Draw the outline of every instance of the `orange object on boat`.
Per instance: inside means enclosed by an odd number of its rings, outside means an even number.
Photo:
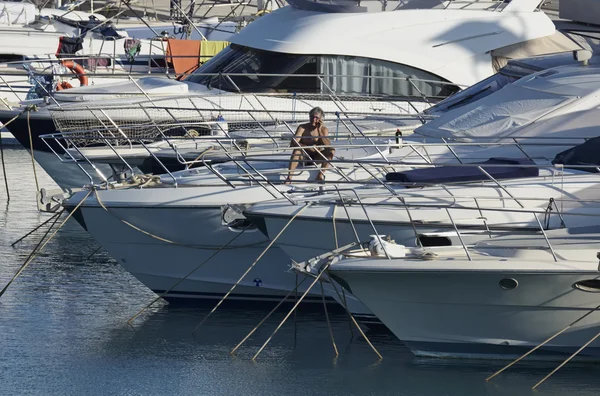
[[[76,74],[81,86],[88,86],[88,78],[83,67],[77,63],[73,61],[68,60],[66,61],[62,61],[62,64]],[[57,85],[57,90],[72,88],[71,84],[67,82],[64,82]],[[61,86],[61,88],[58,87]]]
[[[56,86],[56,91],[59,91],[67,89],[73,88],[73,87],[69,82],[65,81],[61,82],[59,82]]]
[[[167,51],[168,61],[172,64],[175,74],[179,77],[189,74],[198,67],[200,54],[201,40],[191,40],[167,39],[168,44]]]

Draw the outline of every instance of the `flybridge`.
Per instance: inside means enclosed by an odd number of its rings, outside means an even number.
[[[510,2],[494,0],[484,1],[452,0],[449,1],[437,0],[339,0],[335,1],[305,0],[285,0],[292,6],[296,8],[308,11],[336,13],[351,13],[374,12],[419,9],[479,10],[487,10],[497,12],[503,11],[522,12],[530,12],[536,10],[541,4],[540,0],[514,0]]]

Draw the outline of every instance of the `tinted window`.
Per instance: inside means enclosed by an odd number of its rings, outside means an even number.
[[[192,74],[185,80],[232,92],[279,92],[354,94],[411,97],[419,97],[423,96],[443,98],[457,91],[458,87],[447,84],[439,77],[424,71],[396,63],[360,57],[344,56],[304,55],[289,54],[260,50],[231,44]],[[229,74],[229,76],[209,75],[218,73]],[[281,76],[288,74],[296,75],[291,77]]]
[[[316,92],[318,89],[315,77],[305,78],[301,77],[287,78],[278,74],[317,74],[315,56],[296,55],[258,50],[233,44],[219,53],[185,80],[228,91],[237,92],[238,88],[243,92],[266,92],[270,91],[285,92]],[[242,76],[210,76],[202,75],[203,73],[214,74],[220,73],[235,74],[245,74]]]
[[[322,92],[328,93],[328,88],[336,93],[409,97],[426,97],[444,98],[459,90],[457,86],[445,84],[445,80],[430,73],[404,65],[386,61],[361,57],[339,56],[319,56],[320,72],[323,76],[323,83]]]

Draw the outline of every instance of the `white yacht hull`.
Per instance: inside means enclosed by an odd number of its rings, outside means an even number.
[[[598,294],[574,289],[573,284],[581,280],[595,278],[598,274],[564,274],[540,273],[421,271],[415,270],[398,272],[337,270],[333,265],[332,270],[334,276],[343,279],[356,297],[366,304],[384,324],[418,356],[477,358],[512,358],[522,354],[559,331],[591,310],[598,305]],[[565,357],[576,350],[600,331],[600,312],[595,312],[543,347],[536,356],[540,358]],[[580,353],[582,357],[600,357],[600,346],[596,342]],[[499,280],[512,277],[518,281],[518,288],[504,291],[499,285]]]
[[[220,195],[224,203],[206,204],[206,198],[224,189],[219,186],[206,186],[201,188],[177,188],[100,191],[91,196],[74,216],[109,254],[146,286],[158,294],[169,291],[164,298],[171,299],[220,299],[237,284],[228,299],[234,301],[279,301],[296,288],[296,282],[301,282],[304,278],[289,271],[290,261],[287,255],[277,247],[271,246],[245,277],[240,280],[245,271],[257,260],[270,242],[258,229],[249,229],[242,233],[243,227],[233,228],[223,224],[223,209],[233,193],[239,193],[238,189]],[[245,187],[247,199],[266,199],[267,191],[261,188]],[[306,297],[305,302],[319,303],[323,302],[318,284]],[[75,194],[65,206],[71,211],[84,195],[86,191]],[[325,284],[325,298],[331,303],[335,292],[330,285]],[[298,298],[306,291],[310,281],[305,281],[298,289]],[[98,204],[96,194],[100,195],[102,203],[108,211]],[[195,200],[202,201],[203,197],[205,205],[194,205]],[[353,307],[353,302],[363,306],[353,299],[348,301],[349,307]],[[296,294],[292,292],[291,299],[295,298]]]
[[[288,226],[287,231],[277,240],[276,245],[297,262],[306,260],[352,242],[362,242],[368,242],[374,234],[390,236],[398,244],[409,246],[417,246],[417,235],[440,235],[448,239],[454,245],[460,245],[460,239],[451,223],[443,224],[416,224],[414,228],[409,222],[388,222],[373,221],[372,225],[369,221],[355,219],[351,221],[337,218],[334,223],[331,218],[324,217],[320,218],[307,218],[298,217]],[[267,215],[259,217],[250,213],[246,215],[254,222],[261,225],[261,229],[270,237],[276,235],[288,222],[290,218],[273,215]],[[464,243],[468,245],[489,237],[482,221],[481,224],[472,228],[460,227],[460,235]],[[533,232],[539,231],[539,227],[532,224],[520,224],[511,229],[506,226],[504,232],[513,234],[520,232],[527,234]],[[338,216],[342,218],[343,209],[337,208]],[[590,218],[590,222],[599,222],[594,218]],[[495,235],[503,231],[496,229]],[[297,237],[302,234],[302,238]]]

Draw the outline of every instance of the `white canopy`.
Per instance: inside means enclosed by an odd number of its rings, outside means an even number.
[[[504,138],[508,136],[546,136],[551,133],[589,127],[590,122],[598,125],[597,108],[600,104],[600,68],[591,66],[568,66],[548,70],[525,77],[480,100],[448,112],[415,130],[415,132],[432,137],[469,139],[484,138]],[[597,129],[593,136],[600,135]]]

